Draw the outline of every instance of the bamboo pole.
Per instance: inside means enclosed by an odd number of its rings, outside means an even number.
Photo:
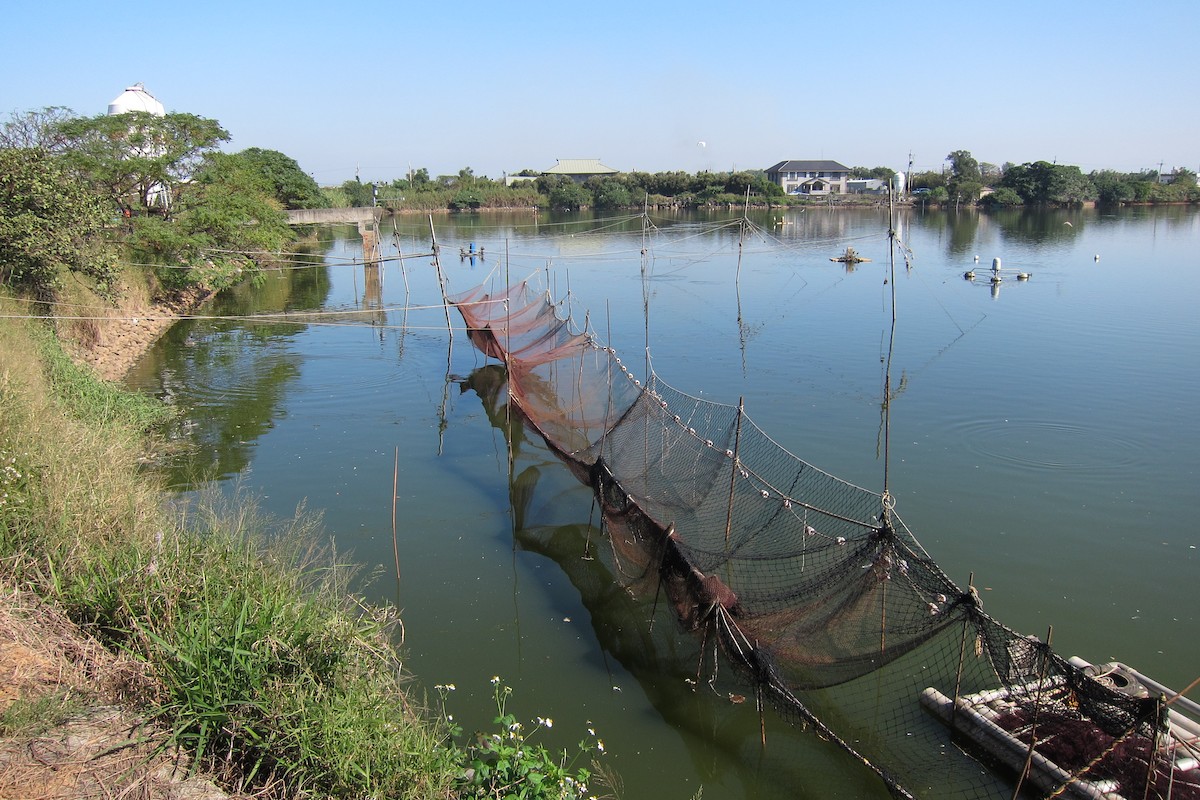
[[[428,218],[431,235],[433,255],[433,264],[435,267],[443,300],[443,304],[450,342],[453,343],[453,328],[450,317],[449,304],[443,272],[441,268],[439,252],[440,248],[437,242],[432,215],[429,215]]]
[[[728,550],[731,531],[736,482],[740,461],[740,437],[744,408],[744,395],[739,400],[738,412],[734,445],[728,502],[727,507],[727,517],[725,529],[725,545]]]

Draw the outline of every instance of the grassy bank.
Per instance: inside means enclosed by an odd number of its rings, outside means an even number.
[[[318,515],[300,513],[292,520],[269,519],[248,498],[216,499],[174,510],[140,464],[153,432],[169,411],[155,401],[97,380],[63,353],[50,325],[40,320],[0,319],[0,585],[43,602],[130,665],[112,689],[118,700],[163,725],[162,747],[180,747],[225,786],[267,797],[497,797],[520,791],[523,797],[577,797],[587,791],[588,770],[574,766],[590,749],[583,746],[572,758],[525,743],[525,733],[503,706],[509,691],[498,683],[497,733],[463,740],[442,702],[431,712],[403,669],[397,647],[399,621],[393,612],[358,601],[348,590],[354,570],[324,546]],[[15,702],[0,711],[0,735],[13,738],[36,719],[38,730],[69,714],[69,706],[41,698]],[[18,315],[20,310],[0,296],[0,315]]]
[[[450,797],[462,771],[462,754],[448,745],[448,728],[424,714],[410,692],[393,644],[396,619],[387,611],[355,603],[346,590],[351,571],[315,545],[314,517],[282,521],[263,518],[249,500],[203,504],[184,512],[169,512],[156,485],[138,470],[146,435],[167,412],[158,403],[99,382],[64,356],[48,327],[36,321],[0,322],[0,567],[14,586],[42,597],[106,646],[146,666],[141,678],[123,688],[124,699],[145,709],[170,730],[170,742],[182,745],[228,786],[273,787],[278,795],[290,796],[302,788],[322,796]]]

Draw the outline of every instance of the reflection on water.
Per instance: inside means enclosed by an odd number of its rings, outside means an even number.
[[[428,219],[385,221],[379,280],[364,269],[354,228],[323,229],[312,249],[317,266],[268,274],[261,286],[245,285],[169,332],[130,376],[129,384],[166,397],[186,413],[177,436],[191,448],[169,468],[171,484],[185,491],[201,480],[236,476],[265,495],[264,507],[288,516],[300,501],[322,511],[340,550],[392,573],[391,492],[397,454],[402,581],[382,577],[365,591],[403,607],[409,663],[426,685],[453,680],[460,688],[456,714],[468,727],[488,725],[489,677],[501,673],[531,715],[552,713],[568,747],[590,719],[605,739],[629,796],[691,797],[703,784],[705,798],[883,796],[880,786],[835,749],[768,716],[768,749],[762,752],[754,702],[730,703],[724,674],[694,690],[700,647],[648,595],[628,592],[596,532],[590,492],[504,412],[503,378],[458,337],[449,349],[440,289],[429,259],[386,260],[397,253],[429,252]],[[988,612],[1020,631],[1041,634],[1052,624],[1059,649],[1096,661],[1118,658],[1177,688],[1197,677],[1199,612],[1186,599],[1200,576],[1200,542],[1192,519],[1200,439],[1193,417],[1200,384],[1197,367],[1200,213],[1175,207],[1120,211],[904,212],[899,221],[912,263],[897,269],[898,331],[893,375],[905,375],[904,391],[892,403],[892,484],[898,512],[948,573],[962,584],[974,572]],[[784,447],[831,473],[868,488],[880,487],[879,408],[888,306],[886,212],[817,210],[749,214],[765,233],[740,242],[737,215],[663,213],[646,234],[640,220],[530,213],[457,215],[434,221],[444,254],[484,247],[486,260],[442,258],[452,292],[483,282],[538,276],[640,372],[648,355],[667,382],[709,399],[745,404],[750,417]],[[961,276],[995,259],[1033,276],[1027,283],[1005,280],[998,294]],[[828,260],[849,246],[872,260],[849,272]]]

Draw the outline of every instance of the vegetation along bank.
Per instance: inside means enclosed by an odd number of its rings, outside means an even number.
[[[176,506],[159,485],[152,466],[170,408],[109,383],[172,319],[220,290],[269,269],[296,238],[284,219],[285,207],[322,202],[317,188],[287,156],[269,151],[218,152],[228,135],[215,122],[184,114],[80,118],[58,108],[12,117],[0,135],[0,795],[52,797],[206,797],[241,792],[258,797],[494,798],[522,790],[527,797],[582,797],[597,793],[590,766],[600,742],[554,753],[532,740],[538,726],[517,727],[508,688],[495,680],[496,732],[471,736],[455,726],[444,695],[433,704],[403,668],[401,629],[394,609],[370,606],[350,592],[354,571],[323,546],[319,514],[299,513],[291,519],[268,519],[247,496]]]

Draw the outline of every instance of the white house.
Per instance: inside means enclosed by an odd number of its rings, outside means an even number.
[[[850,169],[836,161],[822,160],[786,160],[778,163],[766,170],[768,180],[777,184],[788,194],[821,196],[823,195],[847,193]]]

